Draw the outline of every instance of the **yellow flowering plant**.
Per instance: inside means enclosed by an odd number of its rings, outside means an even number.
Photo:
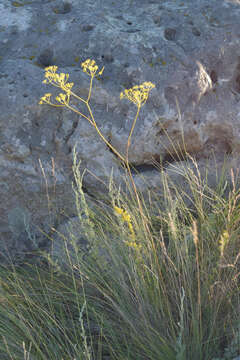
[[[132,175],[128,159],[128,155],[132,134],[141,108],[146,102],[148,98],[150,90],[156,86],[150,82],[145,82],[138,86],[134,86],[133,88],[127,89],[120,93],[120,99],[126,98],[132,102],[137,106],[137,112],[129,134],[127,143],[126,156],[124,156],[118,152],[104,136],[101,132],[93,116],[89,103],[91,95],[93,82],[94,77],[102,75],[104,67],[99,71],[97,66],[94,60],[88,59],[81,64],[82,69],[90,78],[90,83],[88,96],[86,100],[77,95],[71,90],[74,84],[75,83],[68,83],[69,75],[63,73],[57,74],[56,72],[58,68],[57,66],[50,66],[45,68],[45,77],[44,84],[51,84],[56,87],[58,87],[65,91],[65,94],[61,93],[55,98],[60,104],[53,104],[50,99],[52,94],[51,93],[47,93],[40,99],[39,104],[47,103],[47,104],[58,107],[63,107],[65,106],[88,120],[95,129],[100,137],[125,165],[131,181],[138,203],[140,212],[143,216],[142,208],[134,181]],[[87,107],[90,117],[83,114],[70,105],[70,96],[72,96],[83,102]],[[119,208],[115,207],[115,214],[121,210],[123,211],[121,214],[123,218],[127,223],[132,237],[134,233],[130,219],[125,211]]]
[[[114,206],[114,211],[117,216],[121,216],[120,217],[123,222],[126,222],[130,231],[132,239],[133,238],[135,238],[135,235],[131,221],[131,218],[127,211],[116,206]]]
[[[125,242],[126,245],[133,249],[137,250],[141,250],[142,246],[141,244],[137,243],[136,238],[136,236],[133,227],[130,214],[125,210],[117,206],[114,206],[114,212],[116,216],[120,217],[120,221],[123,223],[127,223],[129,231],[130,231],[130,238],[129,242],[127,239]]]
[[[52,103],[50,100],[52,93],[46,93],[40,100],[39,104],[47,103],[47,104],[58,107],[63,107],[65,106],[88,120],[95,128],[97,132],[102,139],[111,149],[119,158],[122,161],[127,165],[129,171],[128,158],[128,149],[130,145],[130,141],[136,122],[140,109],[146,102],[148,98],[149,91],[156,86],[150,82],[145,82],[139,86],[135,86],[131,89],[126,90],[120,94],[120,99],[127,98],[137,106],[138,110],[131,129],[128,139],[127,150],[127,154],[126,158],[119,153],[107,140],[102,134],[97,125],[94,118],[90,107],[89,102],[91,96],[93,80],[94,77],[102,75],[104,68],[104,66],[97,74],[98,68],[94,60],[88,59],[80,65],[86,74],[90,76],[90,84],[88,97],[86,100],[78,96],[73,92],[71,90],[74,84],[75,83],[68,83],[69,74],[62,73],[58,74],[56,72],[58,68],[57,66],[50,66],[45,68],[45,78],[47,78],[43,81],[44,85],[49,83],[64,90],[66,94],[60,93],[56,98],[60,105]],[[69,103],[70,99],[70,95],[85,103],[89,111],[90,117],[88,117],[72,107]]]

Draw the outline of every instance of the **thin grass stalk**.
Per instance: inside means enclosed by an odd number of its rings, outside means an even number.
[[[200,269],[199,258],[198,247],[199,241],[197,227],[196,221],[193,222],[193,227],[192,231],[193,235],[193,240],[195,245],[196,255],[197,273],[197,279],[198,297],[198,317],[199,325],[200,339],[202,339],[202,320],[201,301],[201,294],[200,275]]]

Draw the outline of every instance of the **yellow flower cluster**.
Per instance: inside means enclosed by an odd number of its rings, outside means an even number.
[[[116,206],[114,206],[114,210],[116,215],[119,216],[121,216],[121,219],[122,221],[127,223],[131,234],[131,237],[135,238],[135,235],[131,221],[131,218],[127,211],[124,210]]]
[[[46,84],[50,83],[64,90],[68,94],[61,94],[55,99],[64,105],[69,104],[70,93],[74,83],[68,83],[69,74],[59,73],[61,74],[56,74],[58,67],[56,66],[50,66],[45,68],[46,73],[45,74],[46,79],[42,82]],[[139,108],[146,103],[149,95],[149,91],[156,86],[150,82],[145,82],[138,86],[134,86],[133,88],[127,89],[120,93],[120,99],[125,98],[129,99],[132,102]],[[99,76],[103,74],[104,66],[97,74],[98,68],[95,61],[88,58],[86,61],[81,64],[83,71],[93,78],[95,75]],[[47,92],[40,100],[39,104],[43,104],[43,102],[50,104],[50,100],[51,94]]]
[[[116,206],[114,206],[115,215],[120,216],[122,221],[127,223],[130,231],[130,237],[133,239],[130,241],[125,241],[126,245],[133,248],[137,250],[139,250],[141,249],[141,245],[136,243],[135,239],[135,235],[131,221],[131,218],[127,211],[120,208]]]
[[[64,105],[69,102],[70,93],[74,83],[67,83],[69,76],[69,74],[59,73],[61,74],[56,74],[56,70],[59,68],[56,66],[51,66],[46,68],[45,67],[46,74],[45,72],[45,77],[48,79],[42,82],[46,84],[51,83],[55,86],[59,87],[67,93],[65,94],[60,93],[58,97],[55,99]],[[43,102],[49,103],[50,105],[50,98],[52,94],[50,93],[46,93],[41,99],[39,103],[39,104],[43,104]]]
[[[141,245],[136,243],[136,241],[125,241],[126,245],[128,245],[130,247],[134,248],[135,250],[139,250],[143,247]]]
[[[74,84],[75,83],[67,83],[69,76],[69,74],[59,73],[61,74],[56,74],[56,70],[59,68],[56,66],[52,66],[45,68],[46,74],[45,72],[45,77],[48,79],[49,83],[55,82],[60,88],[67,92],[69,92]],[[43,83],[48,83],[47,80],[44,80]]]
[[[136,86],[130,89],[125,89],[124,92],[121,92],[120,97],[120,99],[125,98],[127,98],[137,106],[140,107],[145,104],[148,98],[149,92],[151,89],[155,87],[155,85],[150,82],[144,82],[142,85]]]
[[[43,104],[43,102],[50,103],[50,98],[52,94],[50,93],[46,93],[41,99],[39,102],[39,104]]]
[[[98,66],[94,64],[96,64],[94,60],[87,59],[86,61],[81,64],[81,68],[82,67],[84,72],[86,72],[89,76],[93,77],[95,76],[98,69]],[[98,76],[103,74],[104,66],[100,72],[99,70]]]

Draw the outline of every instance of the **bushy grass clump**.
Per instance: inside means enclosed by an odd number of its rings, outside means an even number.
[[[202,188],[199,184],[195,194],[195,212],[184,206],[180,194],[176,192],[173,199],[166,185],[164,197],[165,203],[160,201],[162,210],[145,206],[143,198],[139,195],[142,207],[140,212],[135,201],[129,197],[116,197],[116,191],[110,190],[110,198],[114,193],[115,213],[87,211],[90,217],[82,219],[86,224],[86,231],[89,235],[89,245],[87,253],[78,254],[77,264],[72,264],[66,241],[66,250],[69,261],[68,269],[63,270],[48,257],[42,261],[42,266],[32,265],[1,269],[0,322],[1,335],[0,348],[1,359],[24,359],[23,343],[25,347],[25,359],[29,351],[29,359],[140,359],[189,359],[204,360],[217,358],[232,359],[240,351],[238,334],[240,298],[239,293],[239,247],[240,231],[239,224],[240,214],[238,200],[239,194],[234,187],[227,198],[222,197],[220,188],[214,191],[206,187]],[[84,193],[80,191],[81,183],[74,189],[83,205]],[[224,351],[234,341],[234,347],[228,351],[228,357],[223,357]],[[190,179],[186,173],[186,182]],[[76,180],[82,177],[76,176]]]
[[[183,175],[190,188],[189,194],[183,194],[181,189],[172,185],[165,172],[161,170],[164,192],[159,200],[150,195],[146,200],[135,186],[128,161],[128,148],[125,156],[119,154],[119,158],[125,165],[128,177],[128,194],[115,187],[111,178],[109,184],[109,210],[100,206],[94,211],[90,209],[82,188],[82,177],[75,152],[73,166],[74,180],[73,187],[76,197],[76,206],[81,227],[88,239],[87,250],[81,250],[70,236],[64,238],[66,255],[69,261],[64,269],[46,253],[42,253],[42,261],[37,264],[26,264],[19,266],[1,267],[0,298],[0,359],[83,360],[197,360],[232,359],[240,353],[239,336],[240,314],[240,259],[239,194],[236,177],[232,170],[231,184],[227,183],[223,173],[217,189],[211,189],[200,175],[196,162],[192,159],[196,169],[194,173],[189,166]],[[150,82],[125,94],[138,106],[138,112],[149,94]],[[71,86],[66,84],[62,73],[59,78],[68,98],[60,97],[68,106]],[[73,262],[67,245],[71,238],[77,261]],[[186,196],[192,199],[192,207],[186,206],[185,200]],[[90,73],[97,70],[91,62]],[[134,124],[127,143],[129,148]],[[92,125],[100,132],[92,116]],[[224,192],[229,184],[228,195]]]

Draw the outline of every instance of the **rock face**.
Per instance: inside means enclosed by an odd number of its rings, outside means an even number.
[[[44,246],[46,238],[41,230],[49,234],[51,227],[61,223],[63,215],[75,216],[75,201],[71,190],[72,172],[72,152],[75,144],[82,167],[89,169],[84,178],[84,186],[91,196],[107,190],[108,179],[112,169],[116,183],[120,183],[124,172],[115,156],[99,137],[87,120],[68,109],[38,104],[41,97],[50,91],[55,97],[61,90],[42,83],[46,66],[57,65],[59,72],[68,73],[70,82],[74,82],[73,93],[87,99],[90,77],[81,70],[81,63],[89,58],[95,60],[100,69],[105,66],[102,76],[94,80],[90,105],[98,126],[109,141],[121,154],[125,154],[128,135],[137,110],[133,103],[119,99],[120,92],[149,80],[157,86],[152,90],[146,103],[141,109],[134,131],[129,152],[129,161],[140,173],[133,176],[143,192],[150,188],[161,188],[161,175],[154,169],[153,162],[161,163],[167,172],[169,162],[177,166],[186,160],[183,143],[184,138],[185,150],[195,157],[201,164],[215,153],[220,164],[225,154],[229,156],[228,166],[238,167],[237,157],[240,151],[240,30],[239,26],[240,8],[239,0],[188,0],[184,1],[126,0],[118,3],[111,0],[71,0],[63,2],[58,0],[27,0],[10,1],[0,0],[0,206],[0,253],[5,256]],[[84,104],[73,98],[72,105],[87,116],[88,112]],[[173,153],[182,148],[181,159]],[[140,178],[143,173],[149,179],[144,183]]]

